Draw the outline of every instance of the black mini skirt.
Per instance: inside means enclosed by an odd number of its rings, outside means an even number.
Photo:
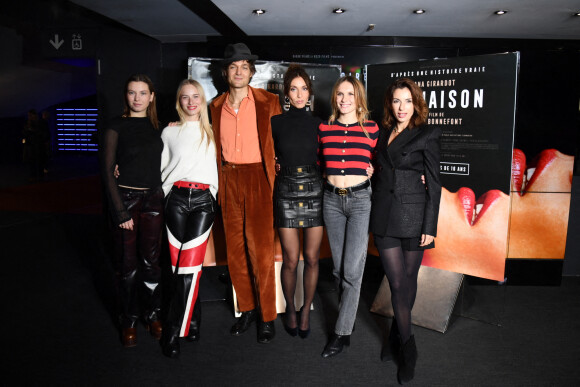
[[[275,225],[279,228],[294,228],[315,227],[323,225],[322,210],[323,182],[318,165],[307,165],[303,166],[281,167],[276,180],[274,196],[274,207]]]

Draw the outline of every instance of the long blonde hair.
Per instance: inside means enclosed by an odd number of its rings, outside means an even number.
[[[356,112],[357,120],[361,128],[367,137],[367,138],[371,138],[364,126],[368,119],[370,113],[367,106],[367,101],[364,86],[359,80],[354,77],[349,75],[350,76],[343,76],[337,80],[332,90],[331,99],[331,104],[332,112],[329,118],[329,123],[333,123],[340,115],[337,103],[337,91],[339,86],[344,82],[348,82],[352,84],[354,91],[356,107]]]
[[[187,85],[195,86],[200,96],[202,104],[200,108],[200,120],[201,138],[203,143],[204,138],[207,139],[207,146],[208,148],[212,142],[215,147],[215,142],[213,130],[209,120],[207,100],[206,99],[205,93],[203,88],[199,82],[193,79],[185,79],[178,86],[176,97],[176,109],[180,118],[180,123],[182,127],[187,121],[187,115],[183,110],[180,103],[180,98],[183,87]]]

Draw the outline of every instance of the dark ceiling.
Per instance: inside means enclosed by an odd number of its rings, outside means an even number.
[[[541,39],[580,39],[580,17],[573,14],[580,12],[580,2],[576,0],[431,0],[361,0],[353,1],[331,0],[165,0],[71,0],[72,2],[105,16],[162,42],[195,42],[206,41],[208,37],[231,36],[357,36],[375,37],[386,36],[411,37]],[[331,11],[340,6],[345,7],[346,12],[336,15]],[[256,9],[263,9],[267,12],[259,16],[251,12]],[[498,10],[508,10],[506,14],[499,16],[493,13]],[[412,13],[417,9],[425,9],[425,14]]]

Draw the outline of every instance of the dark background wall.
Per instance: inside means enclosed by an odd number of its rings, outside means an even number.
[[[226,38],[210,38],[204,43],[164,44],[68,2],[57,1],[29,1],[7,5],[0,16],[0,43],[3,48],[0,65],[0,163],[13,163],[21,161],[20,134],[28,109],[44,110],[79,100],[98,105],[101,122],[121,113],[123,104],[123,83],[131,73],[147,73],[157,87],[158,109],[162,123],[175,119],[174,104],[175,89],[180,80],[187,77],[187,57],[220,58],[225,45],[234,40]],[[578,151],[580,80],[580,40],[567,41],[512,39],[447,39],[432,38],[364,37],[249,37],[244,40],[261,59],[291,62],[341,64],[344,71],[361,74],[365,64],[389,63],[458,56],[487,54],[510,51],[521,51],[521,59],[515,144],[533,150],[554,147],[565,153],[575,155]],[[91,48],[80,55],[63,57],[46,50],[47,38],[54,30],[67,31],[75,28],[85,32]],[[575,237],[580,229],[574,216],[578,212],[579,184],[574,184],[566,257],[563,274],[580,275],[580,242]],[[562,261],[551,264],[559,265],[555,270],[562,270]]]
[[[50,1],[28,0],[4,5],[0,20],[0,46],[7,49],[0,55],[1,86],[0,93],[0,163],[13,163],[21,158],[21,131],[29,109],[54,113],[55,107],[81,105],[85,107],[99,107],[101,119],[121,114],[123,106],[123,84],[130,74],[140,72],[148,74],[157,85],[161,72],[161,44],[157,40],[150,38],[75,5],[62,0]],[[58,51],[52,49],[49,42],[57,32],[61,39],[73,32],[82,34],[84,49],[78,52],[66,51],[63,55],[64,46]]]

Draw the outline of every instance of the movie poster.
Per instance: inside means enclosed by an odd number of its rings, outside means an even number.
[[[314,92],[310,100],[310,107],[314,115],[326,120],[330,114],[330,93],[335,82],[341,75],[341,65],[329,65],[300,63],[310,77]],[[208,101],[228,90],[228,86],[222,76],[220,59],[196,58],[191,57],[188,61],[188,72],[189,78],[195,79],[200,82],[206,93]],[[265,89],[279,95],[282,108],[288,111],[289,105],[284,102],[283,87],[283,77],[290,63],[286,62],[259,61],[255,62],[256,71],[250,83],[252,87]]]
[[[301,63],[312,81],[313,93],[310,98],[309,108],[314,114],[322,119],[327,119],[330,114],[330,94],[336,80],[341,76],[341,65],[306,64]],[[188,77],[199,81],[206,94],[208,102],[222,93],[228,91],[228,86],[222,76],[221,59],[200,58],[190,57],[188,61]],[[290,63],[285,62],[255,61],[256,72],[249,83],[252,87],[265,89],[279,96],[281,105],[283,110],[289,110],[289,105],[284,101],[283,86],[283,77]],[[204,266],[213,266],[217,263],[225,264],[226,255],[225,250],[225,239],[220,217],[213,227],[204,262]],[[276,241],[275,261],[282,261],[282,255],[279,241]],[[320,250],[330,251],[326,237]]]
[[[547,146],[537,154],[518,148],[514,149],[513,162],[513,170],[508,258],[541,259],[564,259],[565,253],[571,195],[571,191],[574,161],[574,156],[565,154],[558,149]]]
[[[577,75],[578,66],[561,53],[536,53],[532,55],[526,51],[520,71],[519,98],[516,119],[516,128],[513,163],[513,177],[511,201],[510,233],[508,252],[508,259],[562,260],[565,256],[574,163],[574,155],[577,151],[578,141],[579,86]]]
[[[422,89],[429,109],[428,124],[442,128],[440,173],[443,186],[441,200],[436,247],[426,251],[422,264],[432,267],[500,281],[504,280],[505,260],[507,256],[510,207],[510,187],[519,59],[519,53],[501,54],[367,66],[367,94],[374,121],[380,122],[382,118],[384,95],[387,86],[396,79],[406,77],[413,79]]]

